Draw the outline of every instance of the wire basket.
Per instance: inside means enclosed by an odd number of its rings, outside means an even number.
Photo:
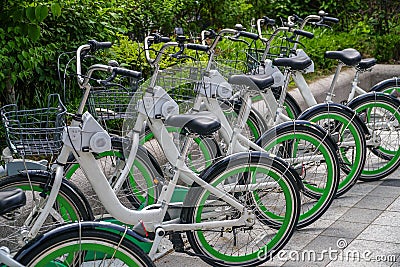
[[[102,87],[95,87],[90,91],[87,104],[88,111],[110,132],[114,132],[120,134],[123,119],[131,116],[127,110],[132,97],[133,97],[142,80],[130,79],[129,85],[113,83]]]
[[[207,62],[199,61],[189,61],[189,62],[177,64],[175,65],[159,71],[156,81],[155,86],[159,86],[163,88],[174,101],[178,104],[180,113],[185,113],[189,111],[193,106],[197,93],[196,87],[201,83],[204,76]]]
[[[34,109],[30,110],[18,110],[17,105],[10,105],[4,106],[1,110],[2,119],[6,132],[7,143],[12,151],[22,156],[39,155],[49,156],[58,154],[63,145],[62,140],[62,135],[65,124],[66,109],[62,103],[59,95],[57,94],[49,95],[47,108]]]
[[[120,84],[113,83],[103,87],[92,88],[89,94],[87,105],[89,112],[96,118],[100,120],[108,120],[124,118],[126,115],[126,111],[132,97],[140,84],[141,80],[132,80],[129,86],[125,86]]]

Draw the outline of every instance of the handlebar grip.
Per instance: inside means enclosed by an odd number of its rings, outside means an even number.
[[[297,29],[293,31],[295,34],[303,36],[308,38],[311,39],[314,37],[314,34],[310,32],[302,30],[297,30]]]
[[[91,49],[93,52],[101,49],[107,49],[111,47],[112,45],[112,43],[110,42],[99,42],[95,40],[91,40],[87,43],[90,45]]]
[[[161,36],[160,40],[159,41],[159,42],[166,43],[171,41],[171,39],[169,37]]]
[[[118,67],[114,67],[112,70],[114,73],[119,75],[126,76],[134,78],[139,79],[142,77],[142,73],[140,72],[127,69]]]
[[[209,46],[205,45],[191,43],[187,43],[189,44],[186,44],[186,48],[189,49],[199,51],[207,52],[209,48]]]
[[[254,40],[258,40],[259,37],[258,34],[254,33],[252,33],[244,31],[240,31],[239,33],[239,37],[240,36],[252,39]]]
[[[338,18],[330,17],[325,17],[327,16],[323,17],[323,21],[327,22],[338,23],[339,21],[339,19]]]
[[[262,18],[264,21],[264,25],[275,25],[275,20],[273,19],[268,18],[270,17],[265,16]]]

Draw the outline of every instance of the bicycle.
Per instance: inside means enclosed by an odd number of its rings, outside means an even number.
[[[91,152],[92,146],[98,153],[109,150],[111,146],[111,137],[88,112],[83,113],[84,104],[91,88],[90,77],[97,71],[128,75],[136,75],[128,70],[99,64],[95,64],[89,68],[85,75],[81,75],[81,69],[77,69],[79,85],[86,90],[81,103],[70,125],[63,130],[63,146],[55,163],[52,187],[38,218],[29,229],[32,235],[32,230],[39,229],[51,210],[58,195],[63,175],[63,166],[72,152],[100,200],[112,217],[124,224],[134,225],[134,230],[143,234],[152,233],[155,238],[148,255],[154,259],[159,243],[165,234],[186,232],[191,246],[197,255],[207,262],[219,266],[253,266],[267,260],[283,247],[290,237],[297,222],[299,210],[299,197],[293,171],[282,161],[263,152],[246,152],[234,154],[214,164],[199,176],[185,165],[186,152],[191,144],[191,137],[199,135],[209,135],[218,130],[221,124],[217,121],[204,116],[188,115],[175,115],[161,112],[164,103],[175,104],[169,99],[163,99],[158,96],[164,96],[162,89],[149,87],[138,90],[133,99],[132,111],[136,109],[136,118],[130,117],[134,124],[128,125],[131,143],[129,153],[119,179],[125,179],[135,158],[143,125],[146,120],[159,142],[169,149],[167,155],[176,168],[173,178],[163,188],[156,204],[147,206],[140,210],[130,210],[122,205],[101,169],[97,165],[95,157]],[[170,121],[179,121],[184,117],[190,119],[183,125],[188,138],[179,153],[170,137],[159,114],[168,115]],[[183,203],[170,203],[177,181],[183,176],[194,181],[190,188]],[[276,215],[281,224],[273,229],[261,215],[266,213],[260,211],[253,192],[261,192],[266,195],[259,194],[260,201],[269,201],[262,206]],[[90,45],[83,45],[77,49],[77,62],[80,62],[81,53],[92,48]],[[172,216],[166,211],[182,207],[182,211],[177,216]],[[250,233],[261,238],[257,241],[241,238],[242,234],[248,237]],[[226,250],[227,246],[241,248],[233,252]],[[260,260],[258,251],[267,258]],[[102,48],[102,43],[98,43],[98,47]]]
[[[54,229],[33,240],[26,245],[13,257],[9,253],[8,248],[4,246],[0,248],[0,264],[13,267],[34,266],[40,266],[50,264],[66,264],[81,265],[90,262],[96,264],[93,266],[101,266],[105,264],[119,264],[123,263],[129,266],[155,266],[149,258],[137,245],[140,242],[143,247],[149,241],[126,228],[108,223],[100,222],[83,222],[71,224]],[[13,189],[0,192],[0,216],[7,216],[11,220],[13,215],[18,209],[26,204],[26,197],[22,189]],[[92,246],[97,244],[103,244],[100,246]]]
[[[367,155],[363,170],[359,178],[363,180],[376,180],[384,177],[396,170],[400,163],[400,145],[398,141],[398,134],[396,130],[399,124],[399,102],[393,97],[377,93],[368,93],[357,86],[359,73],[370,69],[374,65],[374,60],[370,59],[361,60],[361,56],[358,51],[351,49],[346,49],[342,51],[329,51],[325,53],[325,57],[338,60],[338,65],[329,92],[327,92],[326,102],[331,102],[335,85],[341,69],[345,65],[350,66],[356,69],[355,76],[352,83],[352,89],[349,94],[347,102],[347,106],[355,111],[363,120],[363,130],[366,136]],[[318,15],[309,15],[303,20],[295,16],[289,17],[288,24],[293,25],[299,22],[300,24],[299,29],[302,30],[306,24],[310,21],[316,25],[323,25],[324,20],[335,22],[334,18],[327,17],[323,11]],[[299,89],[307,105],[311,107],[317,103],[314,98],[309,88],[300,72],[296,72],[292,77]],[[295,40],[293,49],[286,48],[287,53],[292,53],[297,46],[300,35],[297,35]],[[311,112],[298,118],[307,119],[316,115]],[[268,45],[262,57],[261,61],[265,60],[268,53]],[[354,99],[356,92],[363,94]],[[262,28],[258,27],[260,37]],[[305,55],[304,51],[300,51],[301,55]],[[344,162],[349,162],[347,157]],[[386,137],[385,141],[381,137]],[[373,116],[374,120],[370,121]]]

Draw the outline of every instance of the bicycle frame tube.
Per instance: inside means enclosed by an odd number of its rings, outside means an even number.
[[[302,96],[308,107],[311,107],[318,104],[312,93],[311,90],[308,85],[303,76],[300,72],[296,71],[292,74],[292,77],[300,92]]]
[[[354,78],[352,82],[352,86],[351,89],[347,102],[350,102],[355,97],[355,93],[362,94],[368,93],[360,87],[358,85],[359,76],[359,72],[357,70],[354,77]]]

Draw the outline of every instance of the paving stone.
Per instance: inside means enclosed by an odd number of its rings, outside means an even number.
[[[400,227],[400,214],[399,212],[389,211],[383,211],[372,223],[372,224],[383,225],[395,226]]]
[[[337,250],[337,251],[341,250],[340,244],[339,246],[338,243],[341,238],[340,238],[333,236],[327,236],[319,235],[319,236],[306,245],[303,250],[312,251],[313,251],[318,254],[320,254],[324,252],[329,251]],[[353,239],[349,238],[347,240],[346,238],[346,243],[350,243]]]
[[[362,259],[366,261],[372,261],[376,262],[379,260],[388,262],[392,262],[396,259],[400,252],[398,244],[392,243],[385,241],[384,242],[378,241],[365,240],[357,239],[350,243],[343,251],[343,255],[350,258],[357,259],[357,258]]]
[[[348,267],[350,266],[353,267],[389,267],[393,264],[390,262],[379,262],[362,260],[358,259],[348,258],[343,258],[342,260],[332,261],[325,267]]]
[[[356,195],[355,195],[346,194],[334,200],[331,206],[332,207],[352,207],[364,197],[366,196],[360,194]]]
[[[288,255],[289,260],[287,260],[285,264],[281,265],[284,267],[294,267],[303,266],[307,267],[322,266],[320,267],[327,266],[331,261],[331,257],[326,253],[323,254],[319,253],[314,254],[309,251],[300,251],[297,253],[293,253],[292,255]]]
[[[395,262],[390,266],[393,267],[400,267],[400,256],[399,256],[396,261],[397,262]]]
[[[335,221],[336,220],[346,213],[347,213],[349,209],[352,209],[349,207],[343,207],[331,206],[323,215],[320,219],[331,221]]]
[[[380,185],[383,186],[387,186],[400,187],[400,179],[398,178],[385,178]]]
[[[318,234],[314,233],[305,232],[301,231],[296,231],[291,238],[284,248],[286,250],[300,250],[302,249],[309,243],[314,239],[318,237]]]
[[[368,223],[352,222],[337,220],[321,233],[321,235],[327,236],[331,236],[343,238],[351,238],[349,239],[355,238],[366,228],[368,227]]]
[[[370,223],[376,219],[382,212],[383,211],[377,210],[368,209],[362,208],[358,208],[355,207],[348,209],[346,213],[343,214],[340,218],[341,221],[355,222],[364,223]]]
[[[352,189],[345,194],[347,195],[367,195],[367,194],[378,186],[378,184],[376,184],[361,182],[363,183],[359,183],[355,184]]]
[[[370,240],[395,243],[400,244],[400,229],[399,227],[382,225],[369,225],[357,238],[357,239]]]
[[[399,186],[385,186],[381,184],[381,185],[375,188],[367,194],[370,196],[387,197],[398,197],[400,194]],[[394,179],[399,181],[399,185],[400,183],[400,179]]]
[[[374,195],[367,195],[354,205],[354,207],[359,208],[371,209],[378,210],[385,210],[388,206],[392,204],[395,199],[395,197],[385,197]]]
[[[315,235],[319,234],[322,232],[331,225],[334,221],[335,220],[318,219],[317,221],[310,225],[304,228],[296,230],[297,231],[303,233],[305,233]]]
[[[201,267],[206,267],[211,266],[203,261],[198,257],[189,256],[185,254],[179,253],[174,252],[174,253],[169,254],[160,259],[155,262],[155,265],[161,267],[167,266],[182,267],[192,266]]]
[[[398,197],[388,208],[387,210],[391,211],[395,211],[400,212],[400,197]]]

